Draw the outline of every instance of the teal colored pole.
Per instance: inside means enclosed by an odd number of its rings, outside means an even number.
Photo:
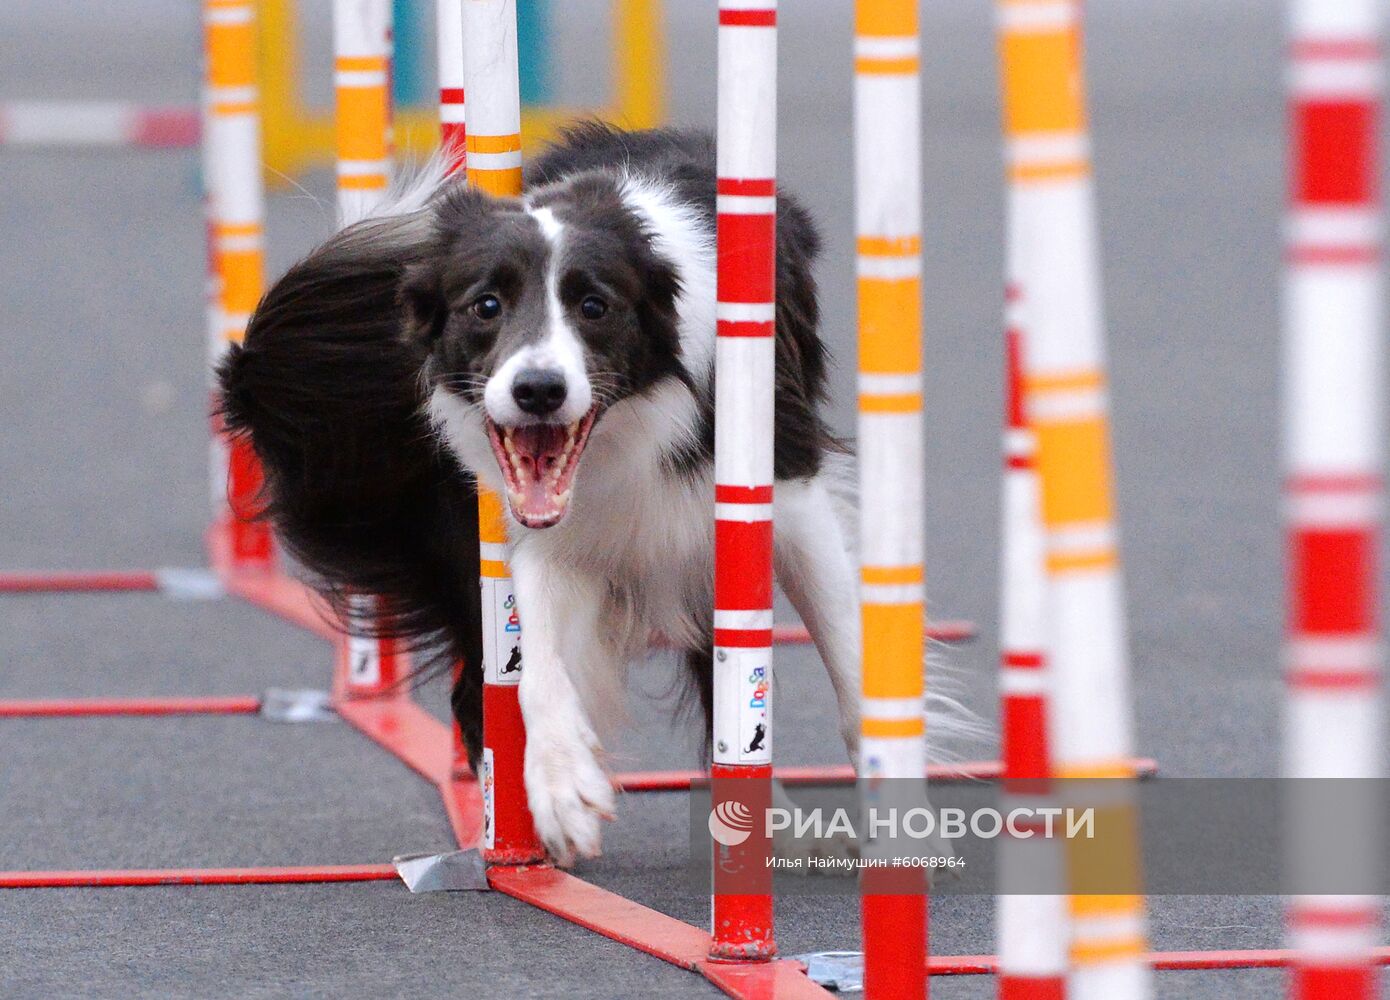
[[[545,105],[551,103],[550,57],[551,49],[549,9],[551,0],[517,0],[520,94],[523,105]]]
[[[420,0],[393,0],[393,32],[395,47],[392,68],[393,99],[397,106],[433,105],[434,99],[430,92],[432,75],[425,72],[424,46],[425,28],[421,19],[422,10],[426,5]]]

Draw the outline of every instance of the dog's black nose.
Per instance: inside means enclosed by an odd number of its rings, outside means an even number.
[[[512,394],[516,403],[523,411],[535,415],[546,415],[554,412],[564,403],[567,391],[564,373],[551,369],[530,368],[519,372],[513,381]]]

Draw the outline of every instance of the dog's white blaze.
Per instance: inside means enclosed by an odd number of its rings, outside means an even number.
[[[678,330],[684,366],[696,379],[705,377],[713,365],[716,323],[716,274],[713,235],[693,205],[682,202],[669,187],[639,176],[627,176],[622,187],[623,201],[647,223],[655,251],[676,267],[681,283],[681,292],[677,300]]]
[[[516,404],[512,391],[515,377],[526,369],[558,370],[565,378],[566,396],[564,403],[554,415],[556,421],[568,424],[582,419],[593,405],[593,391],[588,378],[584,345],[565,315],[558,289],[564,227],[548,207],[526,209],[536,222],[551,248],[545,277],[546,299],[546,334],[539,342],[524,346],[505,360],[488,380],[483,396],[488,415],[499,425],[512,426],[530,421],[531,417]]]

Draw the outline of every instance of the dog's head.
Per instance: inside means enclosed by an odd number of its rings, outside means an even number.
[[[498,480],[481,467],[490,451],[500,473],[500,483],[517,522],[532,528],[550,527],[565,517],[589,436],[606,409],[682,371],[675,302],[680,290],[677,272],[656,250],[643,217],[625,200],[623,179],[594,172],[531,192],[524,200],[498,199],[464,188],[453,189],[435,208],[435,242],[424,258],[407,268],[401,291],[407,339],[419,353],[432,415],[461,457],[487,479]]]

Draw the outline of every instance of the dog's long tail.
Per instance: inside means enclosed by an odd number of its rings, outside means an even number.
[[[264,508],[289,554],[306,569],[311,583],[342,612],[350,593],[379,594],[382,612],[371,631],[405,640],[424,660],[442,663],[461,658],[472,667],[454,697],[472,751],[478,748],[481,688],[476,494],[473,483],[432,434],[421,409],[418,363],[401,338],[397,289],[404,268],[424,254],[430,234],[426,206],[439,178],[427,176],[409,188],[386,217],[369,218],[344,230],[294,266],[270,289],[254,314],[243,345],[234,345],[218,368],[222,416],[229,432],[248,437],[265,470]]]
[[[980,750],[993,742],[991,727],[964,702],[966,688],[959,668],[951,662],[948,647],[938,642],[928,642],[925,667],[927,677],[924,709],[926,718],[927,752],[929,761],[934,764],[948,766],[976,755]],[[855,460],[852,453],[835,453],[825,456],[825,478],[844,536],[848,540],[852,564],[858,567],[858,487]]]

